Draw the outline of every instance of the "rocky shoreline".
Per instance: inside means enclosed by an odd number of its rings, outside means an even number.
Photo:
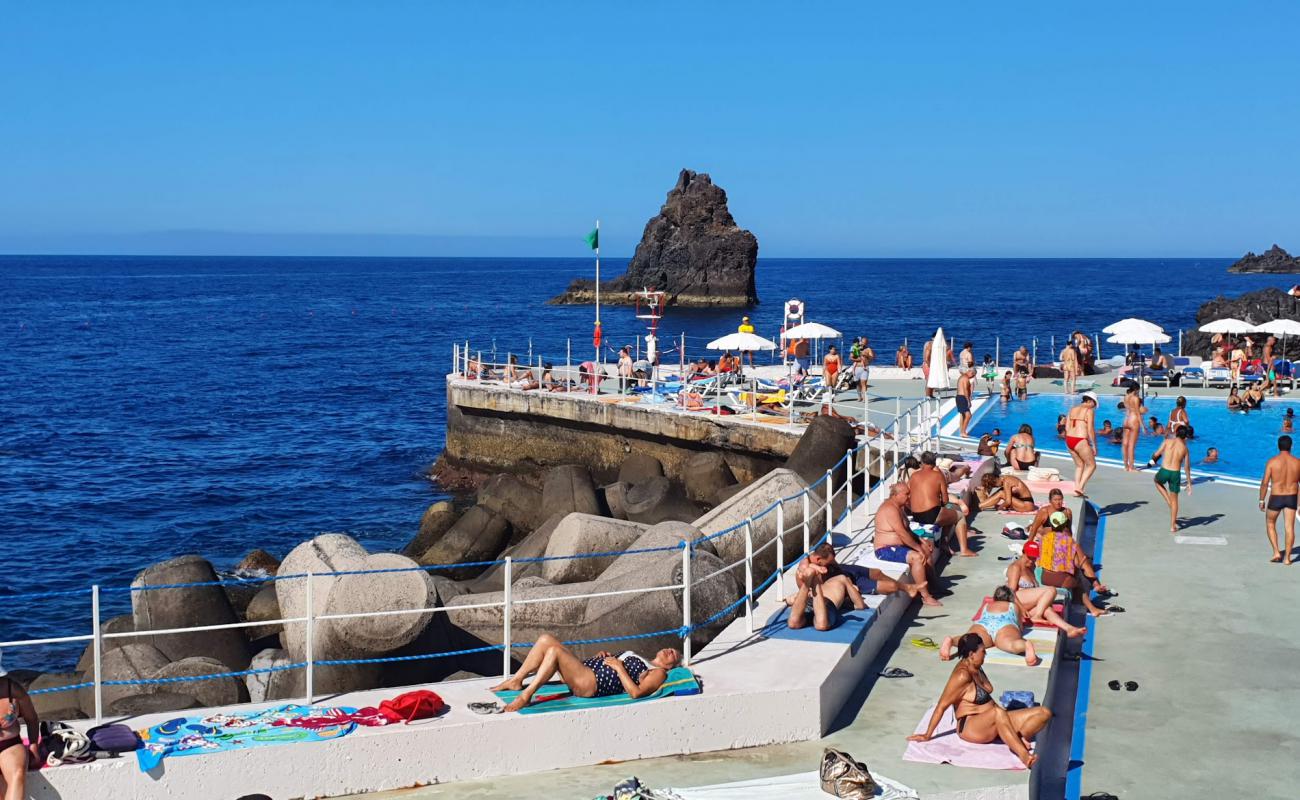
[[[1234,273],[1263,273],[1286,274],[1300,273],[1300,258],[1294,257],[1274,243],[1271,248],[1263,254],[1257,255],[1253,252],[1249,252],[1239,260],[1229,267],[1228,271]]]
[[[531,476],[498,472],[481,484],[472,500],[434,502],[424,511],[415,535],[400,552],[371,553],[346,534],[326,533],[298,545],[281,560],[255,549],[235,569],[247,582],[220,586],[214,565],[196,554],[170,559],[142,570],[133,581],[132,612],[102,622],[103,633],[141,632],[236,623],[263,623],[235,629],[104,640],[100,674],[104,681],[188,678],[249,670],[276,670],[243,676],[103,688],[104,711],[115,716],[303,697],[306,691],[304,669],[291,667],[307,660],[307,624],[271,622],[307,616],[307,577],[312,574],[314,689],[317,695],[500,673],[500,651],[438,656],[501,643],[502,615],[505,568],[481,563],[505,558],[544,559],[515,565],[511,586],[514,600],[553,600],[512,606],[512,640],[526,642],[545,632],[581,639],[675,629],[681,625],[681,592],[637,593],[588,599],[571,596],[681,582],[681,541],[695,541],[695,575],[718,574],[692,587],[692,605],[698,621],[719,613],[743,593],[743,573],[722,567],[744,557],[744,536],[733,533],[701,541],[764,511],[779,499],[797,494],[834,466],[855,443],[852,428],[843,419],[817,417],[783,464],[742,483],[722,452],[704,450],[691,457],[673,479],[658,459],[643,452],[629,451],[610,482],[598,483],[587,465],[553,465]],[[94,716],[94,691],[82,689],[33,696],[42,719],[73,719]],[[70,686],[91,680],[93,651],[88,645],[72,672],[18,675],[32,690]],[[702,647],[731,620],[735,611],[692,633],[692,643]],[[755,548],[775,538],[775,522],[770,515],[754,522]],[[400,609],[415,613],[330,620],[320,616]],[[801,523],[801,503],[790,501],[784,514],[789,530]],[[775,550],[767,547],[755,574],[767,574],[775,567]],[[434,657],[384,663],[334,663],[405,655]],[[647,648],[681,644],[674,634],[637,642]],[[799,536],[785,540],[787,564],[803,549]],[[591,558],[567,558],[594,553],[620,553]],[[663,548],[629,555],[621,550]],[[447,605],[446,611],[417,611]]]

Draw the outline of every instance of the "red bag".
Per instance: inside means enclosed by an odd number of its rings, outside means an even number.
[[[409,724],[412,720],[434,717],[447,707],[440,695],[428,690],[414,690],[381,702],[378,708],[379,713],[392,722],[402,721]]]

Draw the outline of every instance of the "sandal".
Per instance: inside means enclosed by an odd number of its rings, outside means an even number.
[[[1139,686],[1138,682],[1132,681],[1128,681],[1124,683],[1124,687],[1127,691],[1132,692],[1138,690]]]
[[[939,645],[935,643],[933,639],[929,637],[919,637],[911,639],[911,644],[916,647],[929,650],[935,650],[939,649]]]
[[[1094,792],[1080,799],[1082,800],[1120,800],[1117,796],[1108,792]]]
[[[504,707],[500,702],[472,702],[468,704],[469,710],[476,714],[485,715],[503,713]]]
[[[1121,689],[1121,685],[1120,681],[1116,680],[1110,680],[1106,685],[1113,691],[1118,691]]]
[[[880,677],[889,678],[909,678],[914,677],[913,673],[904,669],[896,667],[891,667],[879,673]]]

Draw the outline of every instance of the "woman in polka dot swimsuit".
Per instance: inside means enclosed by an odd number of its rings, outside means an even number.
[[[551,634],[543,634],[530,651],[520,669],[508,680],[494,687],[492,691],[521,691],[520,695],[506,707],[505,711],[517,711],[529,704],[537,691],[557,673],[576,697],[599,697],[625,693],[635,699],[654,693],[663,685],[669,671],[680,664],[680,653],[672,648],[661,649],[649,660],[629,651],[617,658],[607,651],[582,661]],[[525,689],[524,680],[535,672],[535,676]]]

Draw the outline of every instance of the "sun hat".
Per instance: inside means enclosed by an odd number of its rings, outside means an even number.
[[[1091,400],[1095,405],[1099,405],[1098,396],[1093,392],[1090,391],[1082,393],[1080,400]]]
[[[1062,511],[1055,511],[1049,517],[1049,524],[1053,527],[1059,527],[1068,523],[1070,518]]]
[[[1030,542],[1026,542],[1022,551],[1025,556],[1036,560],[1041,554],[1041,547],[1039,541],[1032,541]]]

